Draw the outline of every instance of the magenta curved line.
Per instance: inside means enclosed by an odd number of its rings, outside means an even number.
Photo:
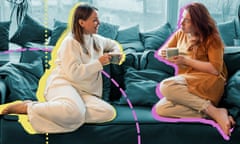
[[[127,102],[129,106],[132,111],[132,114],[134,118],[136,126],[137,133],[138,137],[137,135],[138,144],[141,144],[141,141],[140,128],[136,112],[135,111],[131,102],[127,96],[127,95],[124,90],[120,87],[119,86],[119,84],[112,78],[110,78],[109,74],[103,70],[101,71],[103,75],[104,75],[111,80],[114,85],[119,88],[119,89],[122,95],[123,95]]]
[[[112,77],[111,80],[117,88],[118,86],[119,88],[119,85]]]
[[[214,127],[215,127],[222,137],[226,140],[230,140],[230,137],[225,134],[224,133],[222,129],[220,128],[219,124],[218,124],[214,121],[213,120],[209,120],[202,118],[172,118],[162,117],[157,114],[155,108],[156,110],[156,106],[155,105],[152,109],[152,114],[155,119],[160,121],[167,122],[175,123],[178,122],[197,122],[210,125]],[[157,52],[159,51],[156,51],[154,56],[160,61],[161,61],[167,64],[168,65],[172,66],[175,70],[175,75],[176,75],[178,71],[178,67],[176,65],[169,62],[163,59],[157,55]],[[156,93],[159,98],[159,99],[163,98],[163,96],[160,91],[159,89],[160,85],[160,83],[159,83],[156,88]],[[231,130],[232,133],[233,129],[233,127]]]

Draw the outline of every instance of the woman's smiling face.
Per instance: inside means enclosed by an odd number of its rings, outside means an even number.
[[[100,22],[98,16],[98,14],[96,10],[94,10],[87,20],[83,20],[81,19],[80,18],[79,23],[83,28],[85,34],[93,34],[97,33]]]

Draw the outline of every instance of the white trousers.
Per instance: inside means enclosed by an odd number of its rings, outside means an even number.
[[[113,106],[99,98],[95,96],[89,95],[80,95],[74,87],[70,85],[66,85],[60,86],[54,88],[50,88],[46,96],[46,102],[41,102],[43,103],[38,102],[28,103],[28,117],[31,124],[34,130],[38,133],[55,133],[70,132],[75,130],[85,123],[99,123],[106,122],[111,120],[116,117],[116,112]]]

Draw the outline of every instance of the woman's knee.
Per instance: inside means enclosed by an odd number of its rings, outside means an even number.
[[[116,111],[114,107],[110,105],[106,107],[105,108],[105,112],[102,113],[102,121],[109,121],[113,120],[116,116]]]
[[[160,116],[167,116],[168,115],[166,111],[166,108],[162,101],[159,101],[156,105],[155,109],[156,107],[156,113]]]
[[[69,131],[76,129],[82,125],[85,121],[85,114],[86,110],[85,108],[81,108],[67,104],[63,105],[62,104],[61,118],[59,118],[63,120],[61,122],[66,128],[67,129],[71,130]]]
[[[103,105],[100,107],[88,108],[86,116],[86,122],[93,123],[98,123],[107,122],[113,120],[116,116],[116,111],[113,106],[112,106],[108,104],[104,105]]]
[[[161,94],[162,94],[163,97],[165,97],[169,95],[169,83],[168,85],[167,81],[162,81],[160,84],[160,85],[159,89]]]
[[[178,97],[179,93],[179,89],[181,89],[181,84],[171,82],[167,81],[166,82],[162,82],[160,85],[160,92],[163,96],[164,97],[165,97],[169,100],[174,100],[177,95]]]

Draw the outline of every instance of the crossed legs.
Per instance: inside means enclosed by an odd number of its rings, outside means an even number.
[[[231,116],[229,116],[227,110],[224,108],[218,108],[216,107],[209,101],[201,98],[188,92],[188,89],[184,78],[179,76],[173,78],[167,79],[162,82],[160,86],[160,92],[165,97],[161,99],[156,105],[156,111],[160,116],[169,117],[179,117],[183,118],[190,117],[198,117],[200,118],[209,117],[216,121],[219,125],[225,134],[229,136],[231,127],[235,124],[235,122]]]

